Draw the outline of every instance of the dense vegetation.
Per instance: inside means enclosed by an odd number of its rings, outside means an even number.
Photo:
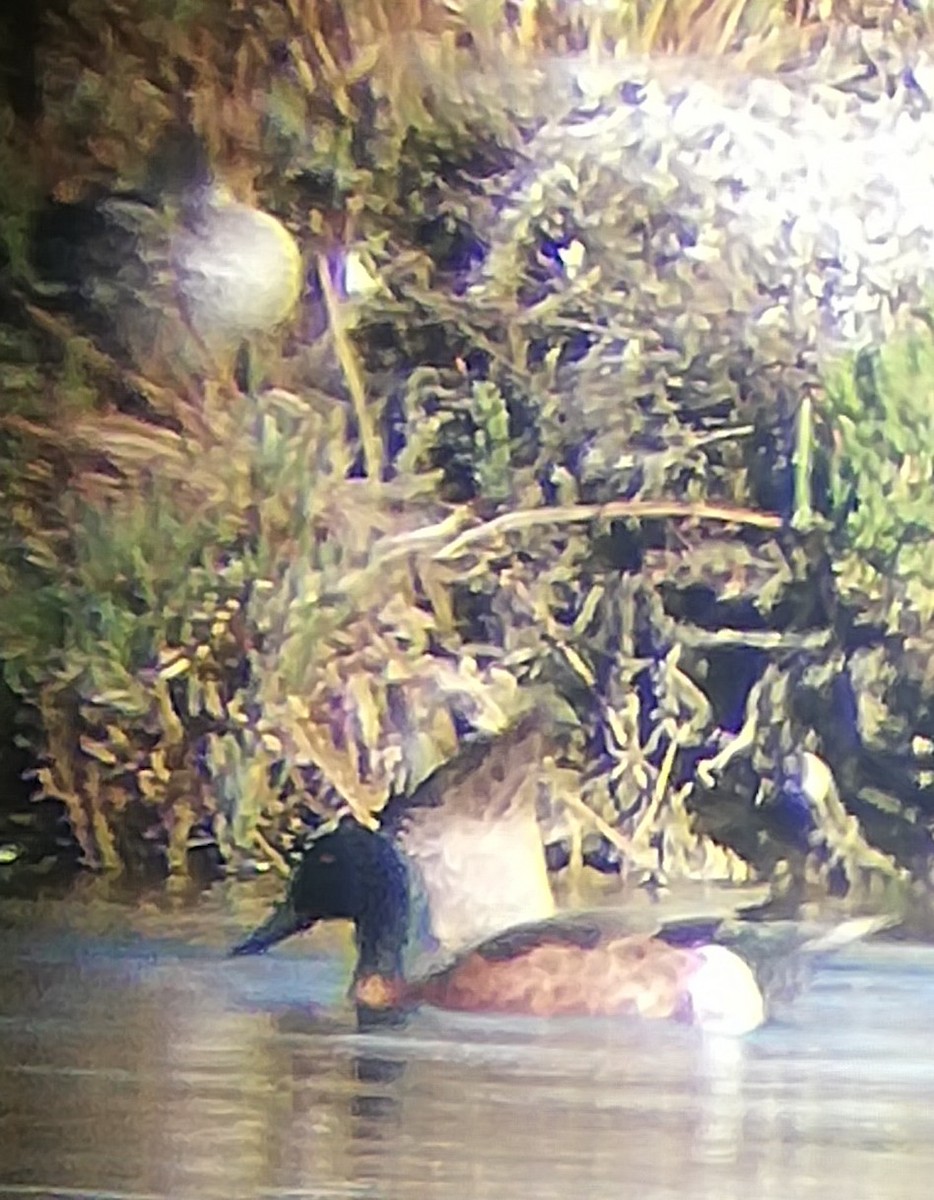
[[[364,819],[454,751],[463,727],[501,728],[529,686],[560,694],[580,731],[556,747],[551,801],[577,853],[623,858],[627,871],[722,878],[773,877],[791,897],[830,890],[865,904],[881,891],[915,895],[929,875],[934,678],[930,402],[934,338],[919,304],[905,303],[883,344],[823,360],[793,325],[766,351],[742,333],[760,287],[737,258],[724,308],[682,271],[674,208],[650,186],[550,154],[582,103],[559,64],[641,51],[711,56],[735,80],[780,69],[885,96],[897,61],[926,53],[926,20],[905,15],[880,32],[873,12],[761,3],[445,4],[362,0],[314,4],[65,0],[46,9],[8,80],[0,177],[0,473],[0,659],[40,794],[61,804],[85,864],[116,869],[155,859],[183,872],[193,844],[214,840],[224,861],[281,860],[310,815],[346,805]],[[105,190],[157,194],[169,220],[172,149],[190,129],[238,198],[278,214],[303,246],[308,286],[293,324],[252,347],[249,379],[190,365],[171,338],[114,337],[78,304],[51,304],[34,273],[37,216],[49,202],[91,203]],[[117,270],[128,289],[159,270],[134,248]],[[669,59],[668,74],[690,81],[687,60]],[[587,116],[616,101],[584,97]]]

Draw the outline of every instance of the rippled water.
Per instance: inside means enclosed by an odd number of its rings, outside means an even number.
[[[325,930],[265,958],[227,961],[223,949],[249,921],[220,896],[188,913],[61,902],[42,908],[0,905],[0,1196],[160,1198],[363,1197],[420,1198],[637,1197],[641,1200],[802,1200],[819,1197],[927,1200],[934,1187],[934,950],[899,946],[865,946],[837,960],[783,1020],[740,1042],[710,1039],[677,1027],[588,1021],[540,1022],[420,1013],[406,1031],[358,1036],[343,998],[351,959],[345,934]]]

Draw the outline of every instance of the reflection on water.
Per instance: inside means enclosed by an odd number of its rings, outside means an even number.
[[[126,912],[91,921],[60,904],[31,932],[29,912],[0,908],[0,1192],[1,1196],[160,1198],[316,1197],[465,1198],[638,1196],[642,1200],[807,1200],[811,1197],[927,1199],[934,1176],[934,1048],[928,1033],[934,995],[934,951],[894,946],[863,947],[827,970],[784,1020],[743,1041],[704,1039],[693,1030],[612,1022],[501,1020],[422,1012],[405,1031],[358,1035],[343,999],[349,965],[345,936],[321,933],[271,957],[228,961],[223,954],[233,922],[209,908],[183,917],[152,912],[128,934]]]

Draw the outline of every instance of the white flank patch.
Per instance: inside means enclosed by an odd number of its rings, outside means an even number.
[[[765,1011],[762,993],[751,969],[738,955],[722,946],[712,945],[696,951],[701,962],[690,978],[687,989],[691,999],[695,1023],[706,1032],[731,1036],[742,1036],[759,1027],[765,1021]]]

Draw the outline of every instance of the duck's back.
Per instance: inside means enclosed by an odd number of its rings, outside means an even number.
[[[824,929],[790,922],[696,921],[661,928],[654,933],[634,932],[622,913],[573,914],[511,930],[482,944],[444,970],[414,984],[411,995],[414,1000],[448,1010],[539,1016],[631,1017],[681,1020],[721,1034],[742,1035],[763,1024],[775,999],[787,999],[808,979],[808,964],[891,923],[885,918],[858,918]]]

